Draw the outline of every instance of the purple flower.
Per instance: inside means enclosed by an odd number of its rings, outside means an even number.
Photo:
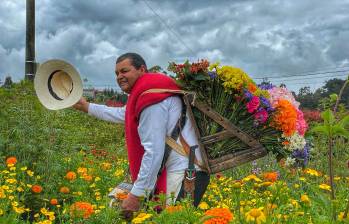
[[[309,158],[309,153],[310,147],[308,143],[307,143],[304,148],[305,149],[298,149],[294,151],[293,150],[292,157],[296,159],[298,164],[304,167],[305,166],[307,165]],[[302,162],[303,160],[303,164],[299,164]]]
[[[244,92],[245,98],[249,101],[252,99],[253,95],[252,95],[250,91],[249,93],[249,91],[245,89]]]
[[[217,74],[214,72],[209,71],[208,74],[210,77],[211,78],[213,79],[217,77]]]
[[[260,100],[265,109],[269,112],[273,111],[273,109],[268,99],[262,96],[261,95]]]
[[[269,83],[265,83],[263,84],[259,84],[258,86],[260,89],[267,90],[271,89],[275,86],[273,84]]]

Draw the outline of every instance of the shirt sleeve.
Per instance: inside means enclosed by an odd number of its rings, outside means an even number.
[[[169,109],[167,103],[163,101],[161,102],[150,106],[146,108],[141,112],[138,130],[142,146],[143,146],[145,151],[143,156],[139,173],[137,179],[134,184],[131,193],[136,196],[140,196],[148,194],[154,189],[157,178],[158,173],[163,159],[165,148],[166,129],[169,115]]]
[[[125,119],[125,114],[126,106],[122,107],[108,107],[108,106],[91,103],[90,102],[88,110],[88,114],[102,120],[111,122],[116,123],[124,123]]]

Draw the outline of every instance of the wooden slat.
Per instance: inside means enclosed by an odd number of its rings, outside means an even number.
[[[234,133],[226,130],[222,131],[212,135],[202,137],[201,140],[202,144],[206,145],[209,144],[222,140],[226,139],[227,138],[235,136]]]
[[[204,113],[223,127],[234,134],[237,137],[246,144],[252,147],[262,146],[261,145],[257,140],[256,140],[245,133],[236,126],[232,124],[229,120],[225,118],[208,106],[200,102],[194,100],[193,104],[194,106]]]
[[[250,149],[248,153],[243,153],[240,155],[225,161],[213,165],[212,163],[211,168],[211,172],[214,173],[220,172],[226,170],[230,168],[236,167],[245,163],[250,162],[259,158],[263,157],[267,155],[267,151],[263,148],[258,148],[260,149],[255,149],[252,153]]]
[[[197,137],[200,150],[204,164],[205,168],[207,169],[208,173],[211,173],[211,170],[209,165],[208,158],[206,150],[204,146],[201,142],[200,139],[201,139],[201,135],[196,122],[191,106],[190,102],[188,98],[188,95],[184,95],[183,98],[185,104],[186,104],[188,112],[189,118],[191,121],[192,125],[193,125],[196,136]]]

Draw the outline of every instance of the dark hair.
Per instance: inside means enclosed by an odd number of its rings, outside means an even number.
[[[138,69],[143,65],[145,66],[146,72],[147,70],[147,66],[144,59],[139,54],[135,53],[129,53],[131,52],[123,54],[117,58],[116,63],[116,64],[126,59],[130,59],[132,66],[133,66],[137,69]]]

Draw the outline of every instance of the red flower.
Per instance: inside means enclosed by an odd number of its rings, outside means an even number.
[[[259,98],[260,97],[254,96],[253,96],[251,100],[248,102],[246,106],[249,113],[253,113],[258,108],[260,103]]]

